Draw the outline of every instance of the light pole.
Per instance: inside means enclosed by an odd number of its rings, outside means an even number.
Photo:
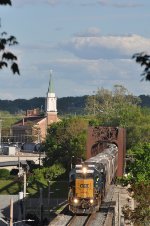
[[[48,205],[49,207],[50,199],[50,188],[51,190],[50,185],[50,181],[48,181]]]
[[[72,159],[73,158],[75,157],[73,156],[71,156],[71,170],[73,168]]]
[[[56,189],[56,197],[57,206],[59,202],[58,200],[59,196],[58,198],[59,194],[60,193],[57,193],[58,192],[59,192],[60,189]]]
[[[42,129],[38,128],[38,144],[40,144],[39,151],[39,168],[41,165],[41,130]]]
[[[24,182],[23,191],[23,195],[25,199],[26,196],[26,191],[27,187],[26,178],[26,170],[24,170],[23,177],[24,175],[23,179],[24,177]]]
[[[2,119],[0,119],[0,150],[1,148],[1,136],[2,124]]]
[[[95,117],[95,91],[93,91],[93,109],[94,113],[93,111]]]

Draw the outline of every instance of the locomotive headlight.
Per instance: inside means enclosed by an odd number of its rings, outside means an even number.
[[[85,167],[82,168],[83,174],[86,174],[87,172],[87,168]]]
[[[94,200],[92,199],[90,199],[90,203],[93,204]]]
[[[76,198],[74,198],[74,203],[77,204],[78,203],[78,199]]]

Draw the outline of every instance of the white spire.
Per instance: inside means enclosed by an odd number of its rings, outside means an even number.
[[[57,99],[53,90],[52,75],[52,70],[50,70],[50,77],[48,90],[47,97],[47,112],[57,112],[57,105],[56,107],[57,103]]]

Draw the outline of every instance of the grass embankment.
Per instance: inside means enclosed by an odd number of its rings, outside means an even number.
[[[52,198],[59,198],[66,197],[67,199],[68,187],[68,182],[66,181],[51,181],[49,187],[48,183],[43,183],[39,182],[32,184],[27,185],[27,192],[29,196],[35,196],[33,197],[39,196],[40,190],[42,187],[43,191],[43,197],[47,197],[49,192],[50,192],[51,199]],[[23,181],[15,180],[7,179],[9,180],[0,179],[0,195],[4,194],[7,195],[13,195],[17,194],[21,191],[23,191]]]
[[[5,194],[9,195],[18,194],[20,190],[21,191],[22,190],[21,185],[21,183],[19,182],[14,181],[10,179],[8,180],[0,179],[0,195]]]

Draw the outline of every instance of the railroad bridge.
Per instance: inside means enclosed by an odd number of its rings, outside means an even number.
[[[114,127],[90,126],[88,129],[87,149],[86,158],[88,159],[93,156],[94,156],[103,151],[108,143],[113,143],[117,145],[118,147],[118,165],[117,176],[122,176],[124,172],[125,163],[126,145],[126,131],[124,128]]]

